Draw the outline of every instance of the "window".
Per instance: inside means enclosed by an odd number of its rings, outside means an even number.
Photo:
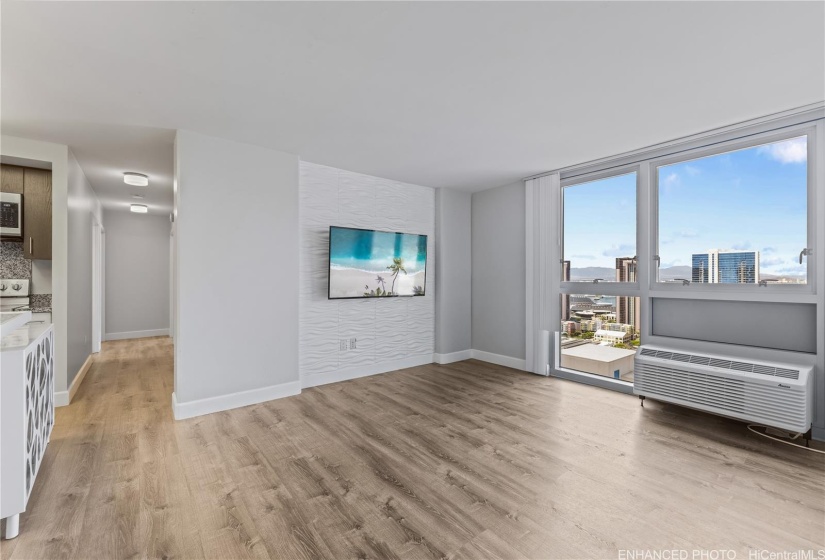
[[[592,294],[561,294],[561,335],[559,341],[560,366],[566,369],[628,382],[633,382],[633,362],[636,348],[640,345],[641,323],[641,298],[634,296],[612,296]]]
[[[579,282],[609,281],[614,282],[637,282],[636,271],[636,209],[637,173],[633,172],[563,187],[563,257],[561,265],[561,280]]]
[[[791,285],[808,283],[807,259],[800,259],[800,253],[808,247],[808,141],[804,135],[657,167],[658,190],[659,258],[658,281],[703,284],[765,284]]]
[[[528,283],[528,305],[540,304],[528,322],[530,340],[538,342],[542,324],[557,324],[551,373],[629,393],[634,371],[625,358],[639,344],[670,344],[677,335],[653,328],[654,303],[675,301],[691,322],[702,318],[691,315],[692,301],[809,304],[820,294],[825,280],[817,276],[817,242],[823,235],[814,203],[825,207],[825,201],[817,196],[814,188],[824,182],[821,173],[825,159],[817,143],[825,136],[823,110],[709,133],[542,176],[528,183],[530,229],[534,232],[530,249],[532,284]],[[708,345],[708,352],[724,352],[736,337],[690,338]],[[528,365],[539,371],[540,345],[535,343],[528,353]],[[762,318],[769,325],[771,316]]]

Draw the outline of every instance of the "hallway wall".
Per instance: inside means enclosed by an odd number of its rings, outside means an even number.
[[[105,340],[112,340],[169,335],[169,328],[170,223],[167,215],[137,214],[128,211],[107,209],[104,213],[105,241]]]

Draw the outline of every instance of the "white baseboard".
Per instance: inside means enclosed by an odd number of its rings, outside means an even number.
[[[110,333],[106,333],[104,340],[108,341],[119,340],[143,338],[148,337],[165,336],[169,336],[169,328],[161,329],[137,331],[133,331]]]
[[[54,399],[55,407],[68,406],[82,383],[91,366],[93,358],[93,354],[90,354],[85,361],[74,378],[71,385],[67,391],[63,391],[55,392]]]
[[[473,350],[470,349],[444,354],[433,353],[433,361],[438,364],[448,364],[473,358]]]
[[[256,404],[263,402],[296,395],[301,392],[301,381],[294,381],[276,385],[270,386],[187,402],[178,402],[175,392],[172,396],[172,405],[175,419],[179,420]]]
[[[56,407],[68,406],[70,403],[69,391],[56,391],[54,394],[54,402]]]
[[[374,375],[411,367],[430,364],[433,364],[433,354],[429,353],[388,362],[385,362],[337,370],[325,373],[314,374],[302,376],[301,382],[303,388],[312,387]]]
[[[511,357],[473,349],[472,352],[472,357],[479,360],[503,366],[526,371],[526,360]]]

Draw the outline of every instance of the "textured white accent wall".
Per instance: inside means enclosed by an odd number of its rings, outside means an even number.
[[[435,189],[401,183],[301,161],[299,214],[300,232],[300,332],[300,369],[303,387],[312,386],[431,362],[434,347],[435,303]],[[328,234],[330,225],[428,235],[428,254],[425,296],[354,300],[328,300]],[[339,340],[357,338],[356,349],[340,350]]]

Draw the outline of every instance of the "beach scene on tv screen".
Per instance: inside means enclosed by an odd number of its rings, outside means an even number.
[[[329,298],[423,296],[425,292],[426,236],[420,235],[333,227],[330,231],[330,249]]]

